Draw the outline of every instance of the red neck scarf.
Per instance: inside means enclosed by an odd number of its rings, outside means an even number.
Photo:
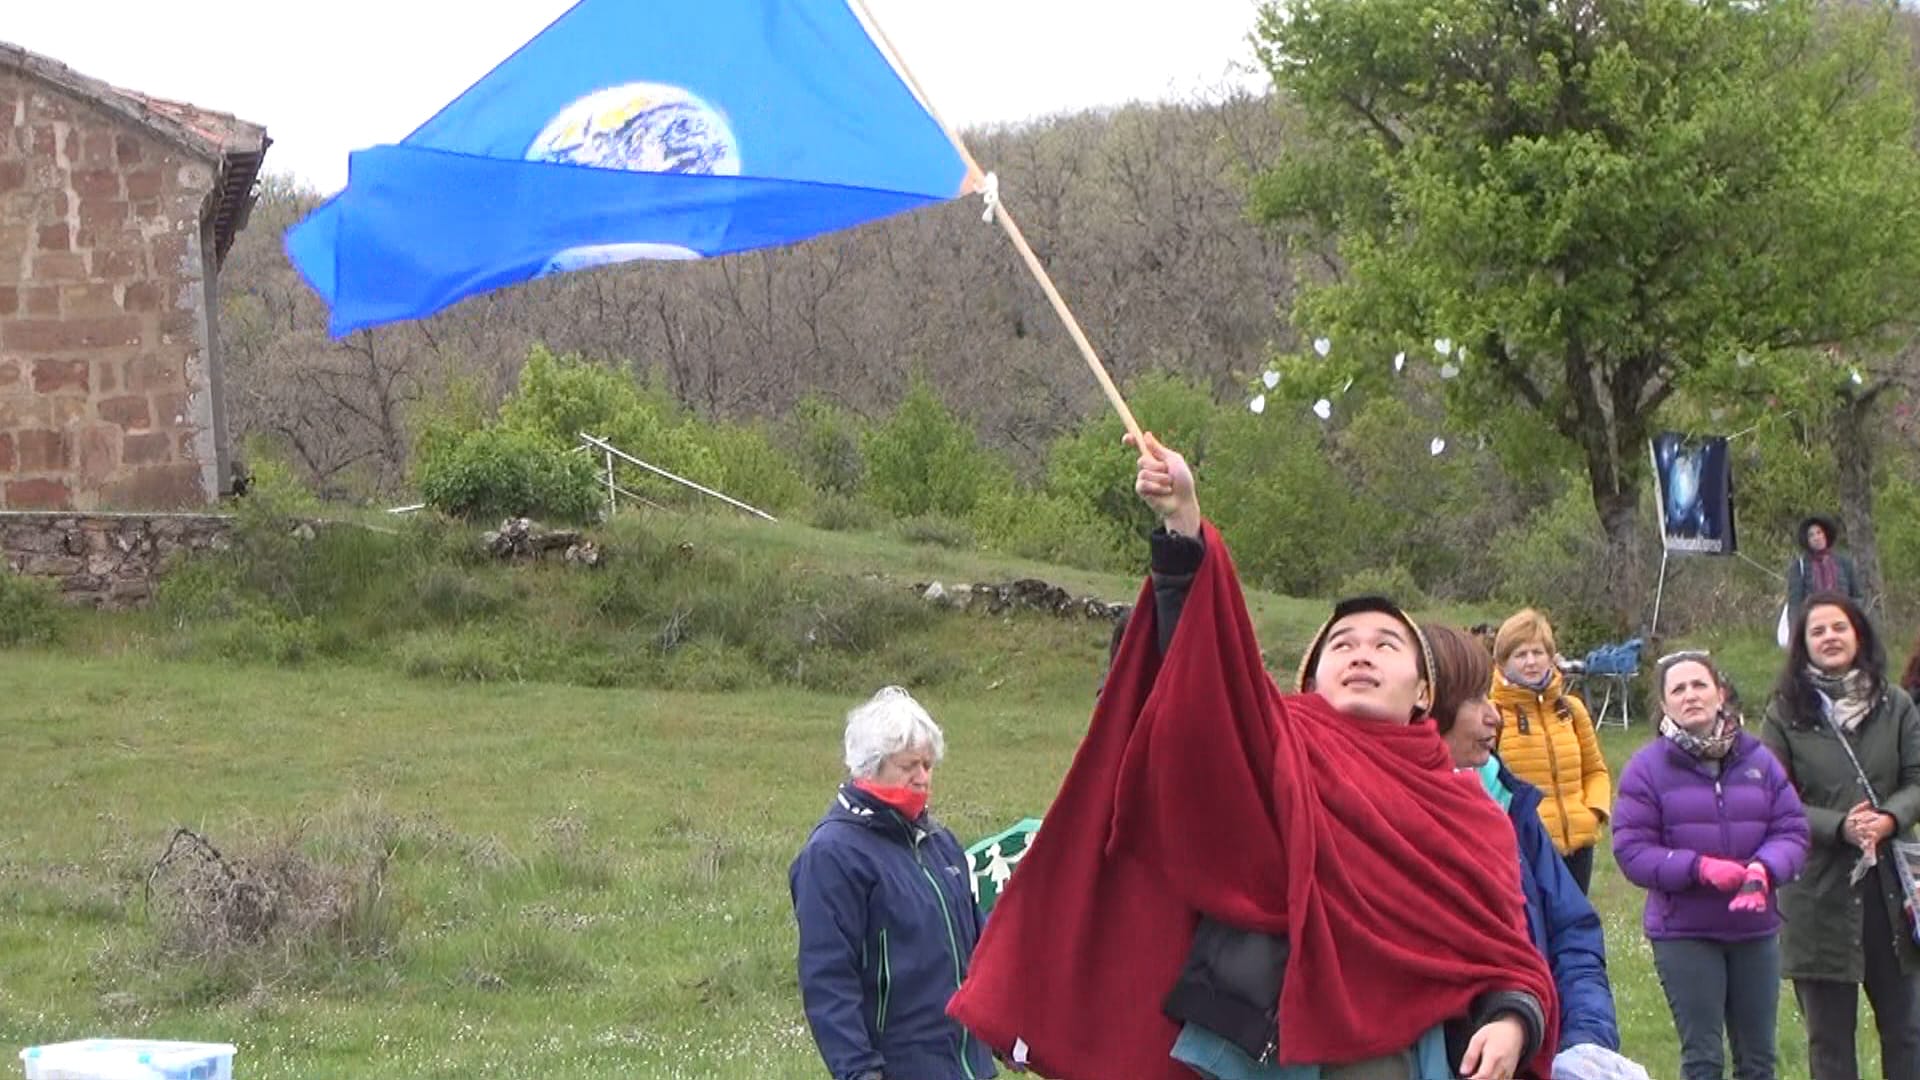
[[[883,785],[871,779],[861,778],[853,781],[854,787],[870,795],[902,814],[909,822],[916,821],[925,812],[930,795],[923,791],[915,791],[909,787]]]
[[[1479,994],[1498,989],[1525,989],[1547,1008],[1549,1030],[1527,1075],[1549,1075],[1557,1034],[1554,984],[1527,931],[1512,825],[1471,773],[1454,773],[1445,745],[1430,723],[1401,726],[1349,718],[1315,695],[1282,695],[1264,670],[1228,551],[1209,524],[1206,554],[1166,657],[1157,656],[1151,586],[1146,587],[1076,758],[1012,886],[1000,899],[949,1012],[1005,1056],[1022,1040],[1034,1070],[1064,1080],[1110,1077],[1171,1080],[1191,1074],[1168,1056],[1178,1028],[1159,1009],[1187,955],[1200,912],[1241,928],[1288,935],[1293,950],[1280,1002],[1281,1064],[1336,1064],[1402,1051],[1435,1024],[1464,1015]]]

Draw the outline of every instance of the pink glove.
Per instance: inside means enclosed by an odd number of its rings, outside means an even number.
[[[1747,879],[1748,869],[1735,861],[1709,856],[1702,856],[1695,874],[1702,883],[1722,892],[1733,892],[1741,888]]]
[[[1748,912],[1762,914],[1767,911],[1770,882],[1768,873],[1763,865],[1756,862],[1746,868],[1746,877],[1737,894],[1728,906],[1731,912]]]

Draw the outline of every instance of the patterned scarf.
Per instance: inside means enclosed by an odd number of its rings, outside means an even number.
[[[1811,592],[1830,592],[1838,589],[1838,569],[1837,562],[1830,549],[1810,555],[1809,560],[1809,568],[1812,587]]]
[[[1827,675],[1816,667],[1809,665],[1807,675],[1812,684],[1826,702],[1833,722],[1844,731],[1851,735],[1871,712],[1875,703],[1872,693],[1872,681],[1867,673],[1856,667],[1839,677]]]
[[[1742,725],[1742,719],[1739,714],[1722,709],[1716,716],[1713,726],[1707,735],[1697,735],[1688,731],[1672,718],[1663,714],[1659,730],[1661,735],[1698,759],[1719,761],[1725,757],[1732,747]]]

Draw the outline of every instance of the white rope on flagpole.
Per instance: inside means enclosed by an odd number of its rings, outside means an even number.
[[[977,192],[988,198],[984,219],[998,222],[1065,326],[1109,402],[1119,416],[1127,432],[1138,439],[1142,430],[1086,335],[1001,199],[997,175],[983,171],[956,131],[938,111],[864,0],[847,0],[853,10],[898,75],[945,134],[968,168],[965,190]]]
[[[999,206],[1000,201],[999,192],[999,180],[997,173],[989,172],[984,175],[982,193],[984,208],[981,221],[991,223]]]

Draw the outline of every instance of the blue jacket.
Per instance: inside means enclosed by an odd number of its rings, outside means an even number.
[[[798,978],[805,1011],[821,1056],[835,1080],[883,1076],[890,1080],[977,1080],[997,1074],[991,1051],[945,1015],[946,1005],[964,977],[983,924],[972,896],[967,859],[952,834],[925,815],[914,822],[850,785],[845,783],[791,866],[790,886],[798,928]]]
[[[1602,922],[1588,898],[1582,893],[1558,853],[1539,814],[1541,791],[1515,776],[1502,763],[1498,779],[1513,796],[1508,811],[1516,833],[1523,868],[1522,881],[1529,929],[1537,948],[1548,959],[1560,999],[1559,1050],[1582,1044],[1595,1044],[1617,1052],[1620,1046],[1614,1003],[1606,967]]]

